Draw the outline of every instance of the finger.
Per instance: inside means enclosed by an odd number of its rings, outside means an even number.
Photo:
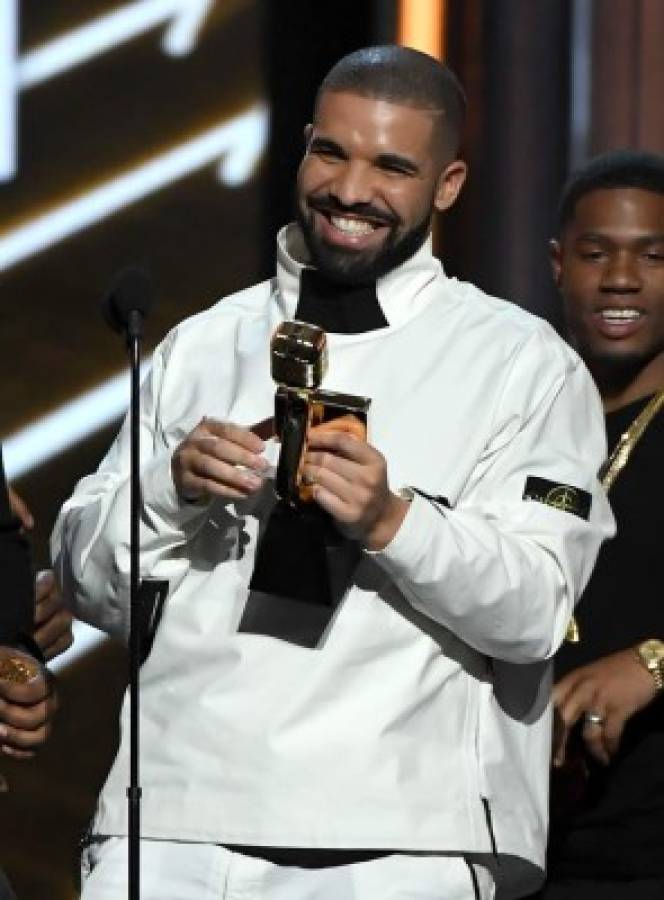
[[[554,709],[553,735],[552,738],[552,760],[554,767],[562,767],[565,762],[566,752],[570,731],[565,722],[558,712]]]
[[[73,642],[72,624],[73,620],[72,614],[65,610],[61,610],[33,632],[33,637],[47,660],[71,646]]]
[[[270,466],[265,458],[230,440],[210,434],[204,434],[197,437],[194,443],[195,452],[234,466],[241,466],[260,473]]]
[[[314,428],[309,433],[307,439],[308,448],[312,450],[327,451],[349,460],[364,464],[374,461],[381,457],[376,450],[364,441],[359,440],[350,434],[337,431],[321,431]]]
[[[73,634],[70,632],[61,636],[52,643],[45,646],[39,645],[46,661],[50,661],[57,657],[69,649],[73,645],[74,641]]]
[[[259,454],[263,452],[265,448],[265,443],[257,434],[250,430],[234,424],[235,423],[222,422],[213,418],[205,417],[200,424],[201,430],[205,433],[218,437],[237,445],[243,448],[251,454]]]
[[[49,730],[47,724],[43,724],[35,729],[26,729],[16,728],[9,726],[0,726],[0,743],[5,746],[18,750],[29,751],[37,748],[44,744],[48,736]]]
[[[349,515],[348,506],[333,493],[319,485],[315,485],[312,490],[312,495],[314,500],[321,508],[332,516],[337,522],[345,524],[353,524]]]
[[[254,471],[225,462],[208,455],[202,454],[192,458],[189,473],[192,478],[197,479],[205,485],[204,489],[212,493],[228,496],[230,491],[236,495],[244,497],[260,489],[264,483],[264,479]]]
[[[367,466],[358,463],[335,455],[329,452],[309,452],[305,454],[302,472],[317,481],[319,475],[326,473],[333,473],[348,482],[360,484],[364,482],[371,482],[371,472],[367,470]]]
[[[22,525],[27,530],[31,530],[34,526],[34,518],[28,506],[22,498],[15,492],[13,488],[8,487],[8,491],[10,507],[14,515],[18,518]]]
[[[28,706],[20,706],[15,704],[7,703],[0,708],[0,740],[5,739],[6,735],[15,732],[30,733],[40,730],[52,716],[51,705],[44,699],[39,703]],[[3,729],[7,733],[3,736]]]
[[[579,684],[583,682],[584,678],[582,670],[574,670],[558,681],[554,686],[552,692],[552,699],[555,707],[559,708],[563,706],[573,692],[577,690]]]
[[[37,573],[35,577],[35,588],[36,602],[41,603],[52,598],[60,601],[60,592],[56,581],[54,571],[50,570],[42,570]]]
[[[34,624],[38,626],[44,623],[55,616],[62,614],[70,615],[69,611],[63,608],[63,601],[59,592],[55,592],[43,597],[36,602]]]
[[[604,729],[605,721],[597,723],[585,720],[582,730],[582,738],[589,753],[603,765],[608,765],[610,758],[605,743]]]
[[[587,709],[592,709],[595,692],[594,684],[586,680],[580,680],[575,683],[572,688],[564,694],[558,694],[555,701],[558,714],[569,732],[581,718]]]
[[[613,711],[608,717],[605,723],[604,730],[604,746],[607,753],[610,758],[614,757],[618,751],[627,719],[623,716]]]
[[[309,466],[305,466],[303,470],[303,479],[304,483],[324,490],[333,495],[350,508],[362,506],[365,493],[364,486],[356,481],[351,480],[345,472],[340,473],[330,468]]]
[[[359,440],[366,440],[366,425],[356,416],[352,414],[347,414],[315,426],[309,432],[310,435],[314,433],[319,434],[327,432],[341,432],[346,433]]]
[[[5,704],[28,707],[46,700],[52,688],[42,670],[38,675],[26,682],[11,682],[0,679],[0,712]]]
[[[17,759],[27,759],[34,758],[36,754],[31,750],[20,750],[14,747],[5,744],[1,746],[2,753],[7,756]],[[4,789],[0,787],[0,791]]]

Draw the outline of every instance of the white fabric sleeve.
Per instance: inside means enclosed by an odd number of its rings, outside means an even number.
[[[51,539],[51,553],[66,601],[77,617],[125,641],[128,635],[129,578],[129,530],[130,494],[129,469],[130,424],[127,416],[115,441],[96,473],[82,479],[58,516]],[[204,523],[207,512],[206,504],[193,504],[182,501],[176,492],[171,473],[171,451],[158,424],[158,406],[164,366],[164,351],[168,340],[155,351],[151,370],[142,387],[140,425],[142,506],[140,527],[141,577],[151,576],[168,579],[171,590],[180,582],[188,567],[186,556],[177,552]]]
[[[527,341],[507,373],[494,419],[493,437],[453,509],[446,509],[416,495],[397,534],[385,549],[373,555],[391,576],[412,605],[456,634],[467,644],[493,658],[526,663],[551,657],[562,641],[575,604],[587,582],[602,541],[614,533],[613,517],[597,474],[606,452],[604,421],[598,394],[585,366],[573,352],[557,347],[545,333]],[[552,485],[571,486],[591,496],[588,518],[524,496],[528,478],[541,478]]]

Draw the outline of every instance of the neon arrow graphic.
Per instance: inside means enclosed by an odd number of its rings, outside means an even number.
[[[255,105],[231,120],[220,124],[151,160],[96,187],[60,206],[32,219],[0,238],[0,272],[97,223],[126,207],[220,159],[218,175],[227,186],[236,187],[249,178],[265,147],[268,129],[268,116],[265,106]]]
[[[151,30],[165,22],[170,22],[162,41],[162,49],[171,56],[182,56],[192,51],[205,20],[214,4],[214,0],[137,0],[137,1],[92,21],[53,40],[27,53],[18,61],[16,82],[20,89],[27,89],[61,74]]]
[[[162,40],[162,49],[171,56],[183,56],[192,51],[207,17],[216,0],[139,0],[89,22],[56,38],[16,59],[16,40],[18,13],[18,0],[0,0],[0,181],[13,178],[16,168],[15,132],[16,124],[16,92],[34,87],[86,62],[165,23],[169,23]]]

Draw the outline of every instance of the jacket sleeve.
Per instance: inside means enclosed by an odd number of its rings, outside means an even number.
[[[392,542],[376,556],[411,604],[486,656],[513,662],[532,662],[551,657],[562,641],[575,604],[589,578],[602,541],[614,534],[613,517],[597,474],[606,454],[604,421],[599,396],[590,375],[578,357],[546,333],[538,332],[521,347],[505,376],[494,415],[491,438],[452,510],[417,496]]]
[[[51,539],[51,553],[66,601],[77,617],[124,641],[128,638],[130,553],[129,538],[130,492],[129,473],[130,424],[127,416],[115,441],[96,473],[82,479],[58,516]],[[155,352],[150,373],[142,386],[140,426],[142,503],[140,527],[141,577],[152,576],[168,580],[171,590],[182,580],[188,568],[186,556],[179,551],[204,522],[207,511],[206,505],[184,503],[178,496],[173,483],[170,466],[172,450],[160,425],[159,404],[169,343],[168,338]]]
[[[0,600],[0,644],[21,646],[25,638],[31,632],[34,615],[34,592],[29,545],[20,532],[20,522],[12,515],[9,505],[2,458],[0,452],[0,569],[2,586]]]

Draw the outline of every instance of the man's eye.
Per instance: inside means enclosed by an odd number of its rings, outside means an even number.
[[[644,257],[649,262],[653,262],[657,263],[664,262],[664,250],[651,250],[645,252]]]
[[[340,159],[341,155],[340,151],[334,148],[322,146],[313,146],[310,150],[311,153],[317,156],[327,159]]]
[[[606,257],[606,253],[601,250],[597,249],[595,250],[586,250],[580,252],[580,258],[584,260],[591,261],[598,261],[603,259]]]
[[[412,174],[410,171],[396,164],[383,164],[380,168],[384,173],[391,174],[401,176],[408,176]]]

